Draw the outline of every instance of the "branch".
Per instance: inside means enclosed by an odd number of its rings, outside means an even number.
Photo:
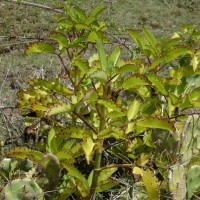
[[[59,13],[63,13],[63,11],[58,9],[56,9],[43,5],[30,2],[22,1],[19,2],[18,0],[1,0],[1,1],[14,3],[17,4],[23,4],[21,5],[36,7],[41,8],[47,10],[53,11]]]
[[[65,72],[68,76],[68,77],[70,80],[73,86],[75,86],[75,84],[72,78],[71,77],[70,72],[65,65],[63,60],[61,56],[59,55],[61,54],[54,54],[57,55],[61,62],[64,68]]]
[[[92,125],[90,125],[88,121],[84,119],[84,117],[83,116],[79,114],[74,111],[73,112],[80,120],[84,122],[86,126],[96,134],[98,134],[98,133],[94,128]]]
[[[132,50],[123,42],[112,34],[106,31],[105,33],[110,36],[117,40],[119,44],[123,46],[127,49],[130,54],[132,54]]]

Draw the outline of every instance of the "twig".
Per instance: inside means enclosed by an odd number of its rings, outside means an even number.
[[[62,13],[65,12],[59,9],[57,9],[43,5],[30,2],[22,1],[19,2],[18,0],[1,0],[1,1],[14,3],[17,4],[23,4],[21,5],[36,7],[41,8],[47,10],[53,11],[58,13]]]
[[[72,78],[71,77],[71,76],[69,71],[65,65],[63,60],[61,56],[59,55],[61,54],[54,54],[58,56],[65,70],[65,71],[69,78],[73,86],[75,86],[75,84]]]
[[[125,47],[130,53],[131,54],[132,54],[132,50],[123,42],[112,34],[108,32],[105,32],[106,34],[112,37],[117,40],[119,44]]]
[[[87,120],[85,120],[83,116],[79,114],[74,111],[73,112],[80,120],[84,122],[86,126],[96,134],[98,134],[98,132],[94,129],[95,128],[91,126]]]

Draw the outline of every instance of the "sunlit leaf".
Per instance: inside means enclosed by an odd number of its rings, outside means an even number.
[[[51,80],[37,79],[33,79],[29,81],[29,85],[30,84],[34,86],[37,86],[44,90],[49,91],[51,91],[56,92],[63,95],[69,95],[73,94],[73,91],[69,89],[62,84],[57,81],[59,80]]]
[[[121,130],[118,128],[111,127],[109,128],[108,128],[102,131],[98,134],[98,138],[101,139],[111,138],[120,139],[126,139],[127,137],[123,130]]]
[[[146,79],[142,76],[138,76],[134,75],[135,76],[132,76],[126,79],[123,84],[122,87],[123,85],[124,89],[128,89],[140,86],[147,85],[148,85],[148,83]]]
[[[141,102],[140,100],[134,99],[133,103],[129,106],[127,114],[127,117],[129,121],[133,119],[137,116],[138,113],[140,108]]]
[[[118,73],[123,74],[121,73],[133,72],[138,71],[139,68],[140,70],[140,66],[132,64],[125,64],[127,65],[123,65],[122,68],[121,66],[117,72]]]
[[[136,167],[133,168],[133,173],[136,174],[142,175],[141,176],[143,181],[146,188],[149,199],[150,200],[159,200],[160,198],[160,191],[158,189],[159,184],[157,179],[154,175],[153,172],[148,171],[144,171],[140,168]]]
[[[144,28],[143,27],[143,31],[150,44],[151,44],[154,48],[156,44],[156,40],[153,34],[154,33],[151,33],[148,29]]]
[[[95,17],[100,14],[103,10],[105,10],[106,7],[101,5],[96,6],[90,13],[89,16],[91,16]]]
[[[88,184],[86,179],[84,175],[76,168],[72,165],[66,162],[63,162],[63,166],[68,172],[70,176],[71,174],[71,176],[80,180],[87,185]]]
[[[101,170],[98,178],[98,183],[102,181],[108,180],[112,175],[118,168],[113,166],[113,168],[111,164],[110,167],[108,164],[105,169]]]
[[[109,73],[110,75],[112,71],[114,66],[115,66],[119,58],[121,53],[121,50],[118,46],[117,49],[116,47],[108,58],[108,64],[107,69]]]
[[[102,42],[98,41],[97,40],[96,46],[97,44],[98,53],[100,60],[102,69],[105,71],[107,70],[107,58],[104,48],[102,44]]]
[[[90,137],[86,137],[88,138],[84,138],[81,144],[82,144],[82,147],[85,153],[86,158],[88,165],[92,159],[93,151],[95,144],[93,141],[94,140]]]
[[[75,127],[72,126],[68,128],[57,128],[56,131],[57,136],[61,137],[62,136],[64,138],[74,138],[81,139],[89,137],[87,136],[93,137],[93,133],[89,130],[84,128],[85,127],[77,127],[79,126]]]
[[[76,11],[76,13],[80,19],[84,21],[86,19],[86,15],[85,11],[78,7],[79,6],[74,6],[73,9],[75,13]]]
[[[88,71],[88,67],[89,67],[87,62],[84,61],[80,59],[76,59],[74,62],[74,65],[78,67],[79,67],[79,69],[85,73],[89,72]]]
[[[175,131],[173,124],[174,123],[169,122],[168,119],[162,119],[154,117],[153,118],[151,117],[150,119],[150,117],[147,119],[145,119],[137,122],[137,125],[140,126],[144,127],[153,128],[165,129],[171,131]]]
[[[60,103],[60,104],[55,105],[48,110],[46,114],[48,116],[50,116],[63,113],[69,112],[73,109],[72,108],[71,104],[64,103]]]
[[[54,47],[51,45],[47,43],[41,42],[36,42],[38,43],[34,43],[28,46],[25,51],[25,54],[28,55],[32,53],[42,53],[40,52],[47,53],[54,53],[55,51]]]
[[[105,106],[105,107],[111,111],[114,111],[112,110],[119,112],[121,112],[121,110],[117,105],[110,101],[103,100],[99,100],[98,103]]]
[[[70,28],[72,28],[74,25],[74,23],[68,19],[63,19],[59,21],[58,20],[58,24],[59,24],[63,27],[67,29]]]
[[[67,37],[64,35],[60,33],[53,33],[50,35],[52,39],[56,40],[59,44],[60,45],[64,47],[68,47],[69,42]]]
[[[10,157],[14,157],[18,158],[23,159],[27,158],[35,162],[36,164],[43,155],[41,152],[35,150],[29,149],[25,147],[17,147],[14,149],[10,149],[12,150],[8,151],[7,156]]]
[[[105,83],[107,80],[107,76],[106,72],[102,70],[97,70],[99,71],[96,71],[90,75],[91,80],[92,79],[95,79],[103,83]]]
[[[134,30],[128,30],[128,32],[129,34],[136,43],[140,48],[142,50],[142,52],[147,44],[147,42],[139,32]]]
[[[164,95],[167,95],[168,93],[165,88],[161,80],[157,75],[150,73],[149,74],[148,72],[147,77],[152,84]]]
[[[180,56],[182,55],[182,56],[186,54],[191,53],[191,49],[182,47],[178,47],[180,48],[176,48],[174,49],[169,51],[167,55],[162,58],[164,59],[166,63],[168,63]]]

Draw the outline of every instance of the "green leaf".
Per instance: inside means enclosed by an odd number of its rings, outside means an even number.
[[[56,40],[59,44],[60,45],[63,47],[68,47],[69,42],[67,37],[64,35],[60,33],[53,33],[49,36],[53,39]]]
[[[101,70],[98,70],[96,71],[90,75],[91,80],[92,79],[96,79],[101,82],[103,83],[107,82],[107,75],[105,71]]]
[[[80,24],[76,24],[75,26],[78,31],[78,29],[83,30],[90,30],[91,29],[88,25],[79,23]]]
[[[76,7],[73,7],[74,12],[76,12],[76,13],[81,20],[84,21],[86,18],[87,17],[85,11],[78,7],[78,6],[74,6]]]
[[[72,165],[66,162],[63,162],[63,167],[67,170],[69,175],[71,175],[71,176],[80,180],[85,183],[87,183],[87,181],[84,175],[76,168]]]
[[[107,116],[107,117],[112,119],[121,117],[126,116],[126,113],[125,112],[121,112],[120,110],[120,112],[116,111],[112,111],[108,113]]]
[[[102,131],[98,134],[98,139],[114,138],[117,139],[126,139],[127,137],[125,133],[123,132],[125,131],[118,128],[112,127],[110,127]]]
[[[71,112],[72,110],[72,105],[68,103],[69,104],[65,103],[59,103],[61,104],[56,104],[47,111],[46,116],[50,116],[59,114],[64,113]]]
[[[100,14],[100,13],[106,9],[106,7],[102,5],[100,5],[96,6],[90,13],[89,16],[91,16],[95,17]]]
[[[146,188],[149,199],[150,200],[159,200],[160,198],[160,193],[158,189],[159,184],[157,179],[154,175],[153,172],[148,171],[144,171],[140,168],[136,167],[133,168],[133,173],[136,174],[142,175],[141,176],[143,181]]]
[[[93,32],[90,32],[88,36],[87,41],[92,42],[103,41],[103,36],[102,32],[98,31],[99,32],[95,31],[91,31]]]
[[[149,119],[145,119],[137,122],[137,126],[139,126],[151,128],[156,128],[163,129],[171,131],[175,131],[175,129],[173,125],[174,124],[169,121],[167,120],[169,119],[162,119],[154,117],[149,118],[151,117],[147,118]]]
[[[108,59],[108,63],[107,70],[109,73],[110,75],[112,73],[113,67],[115,67],[116,64],[119,58],[121,53],[121,49],[118,47],[116,48],[115,48],[111,54]]]
[[[128,30],[128,32],[129,34],[136,43],[140,48],[143,52],[147,44],[147,42],[139,32],[134,30]]]
[[[167,55],[163,57],[163,61],[164,59],[166,63],[168,63],[180,56],[182,55],[182,56],[186,54],[191,53],[191,49],[182,47],[180,47],[169,51]]]
[[[71,28],[75,25],[74,24],[71,20],[67,19],[61,19],[63,20],[59,20],[58,23],[59,24],[63,27],[67,29],[70,28]]]
[[[149,73],[146,75],[148,79],[163,95],[168,95],[168,93],[165,88],[159,76],[156,75],[151,73]]]
[[[89,185],[84,175],[76,168],[72,165],[65,162],[63,163],[63,167],[67,170],[69,175],[79,180],[75,181],[77,182],[78,187],[77,187],[82,196],[84,197],[88,196],[90,190]]]
[[[147,85],[149,84],[145,78],[143,76],[139,75],[136,75],[129,77],[126,79],[125,80],[122,86],[123,86],[124,89],[128,89],[140,86]]]
[[[141,104],[142,104],[140,100],[134,99],[133,103],[130,105],[127,113],[127,117],[129,121],[130,121],[136,117],[140,109]]]
[[[111,101],[101,100],[99,100],[98,103],[105,106],[109,111],[114,111],[121,112],[121,109],[115,104]]]
[[[52,144],[52,142],[55,136],[56,132],[55,128],[51,128],[48,134],[47,141],[46,150],[51,153],[55,154],[57,152],[57,148],[56,150]]]
[[[92,161],[92,156],[94,152],[94,149],[93,151],[95,144],[96,143],[94,143],[92,138],[90,137],[86,137],[88,138],[84,138],[81,144],[83,149],[85,153],[86,159],[88,164],[90,164],[91,159]]]
[[[114,187],[119,184],[119,182],[114,180],[106,180],[99,182],[97,186],[97,192],[99,192],[99,193],[110,189],[110,188]]]
[[[121,67],[119,69],[116,73],[120,73],[121,74],[125,73],[138,71],[140,68],[140,66],[132,64],[128,64],[124,65]]]
[[[113,166],[112,168],[112,165],[107,165],[106,167],[108,168],[101,170],[98,178],[98,183],[102,181],[108,180],[112,175],[118,168]]]
[[[40,160],[43,155],[41,152],[35,150],[29,149],[25,147],[16,147],[15,149],[11,149],[7,154],[8,157],[14,157],[22,159],[28,158],[29,159],[36,163]]]
[[[167,50],[167,51],[172,47],[176,45],[181,39],[182,38],[170,38],[170,40],[164,43],[163,51]]]
[[[57,79],[49,81],[50,80],[38,79],[33,79],[29,81],[29,85],[30,83],[31,85],[40,87],[40,88],[48,91],[52,91],[63,95],[72,95],[73,93],[73,91],[69,89],[57,81],[60,81]]]
[[[107,58],[104,48],[102,44],[103,43],[99,41],[98,40],[96,44],[97,46],[98,54],[100,59],[101,65],[102,70],[107,71]]]
[[[51,45],[47,43],[41,42],[35,42],[37,43],[33,43],[26,48],[25,53],[27,55],[31,54],[32,53],[42,53],[40,52],[47,53],[54,53],[55,51],[54,47]]]
[[[155,47],[156,45],[156,40],[154,36],[150,31],[145,28],[143,28],[143,31],[150,44],[153,46],[151,47]]]
[[[83,127],[76,127],[70,126],[72,127],[61,129],[62,128],[57,128],[56,131],[57,136],[65,138],[73,138],[80,139],[87,138],[88,136],[96,138],[95,137],[97,136],[93,136],[93,134],[90,130],[86,129]]]
[[[76,59],[73,64],[74,65],[78,67],[79,69],[85,73],[87,73],[89,68],[88,63],[85,61],[80,59]]]
[[[74,162],[74,158],[72,152],[69,150],[64,150],[60,151],[54,155],[59,159],[60,162],[67,162],[69,164]]]
[[[77,186],[77,188],[80,193],[82,197],[87,197],[90,193],[90,189],[87,183],[86,185],[84,182],[78,180],[77,183],[78,181]]]

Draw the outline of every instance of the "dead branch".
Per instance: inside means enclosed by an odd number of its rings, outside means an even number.
[[[63,13],[63,11],[59,9],[57,9],[47,6],[43,5],[30,2],[22,1],[19,2],[18,0],[1,0],[1,1],[14,3],[17,4],[23,4],[21,5],[36,7],[52,11],[59,13]]]

